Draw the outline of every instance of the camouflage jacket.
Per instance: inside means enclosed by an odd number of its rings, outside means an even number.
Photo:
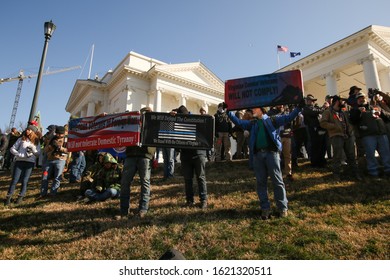
[[[118,165],[114,165],[114,167],[109,169],[101,168],[98,172],[95,177],[94,183],[94,187],[97,191],[102,192],[107,189],[109,188],[113,188],[119,190],[120,190],[121,186],[121,176],[123,168],[124,167],[120,164],[116,164]]]
[[[83,181],[89,180],[88,181],[92,182],[97,178],[95,178],[99,172],[103,167],[103,164],[99,163],[100,162],[96,162],[91,166],[84,172]]]

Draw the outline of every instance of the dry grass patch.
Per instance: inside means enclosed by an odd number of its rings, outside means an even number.
[[[176,171],[176,178],[163,183],[161,168],[152,173],[152,198],[148,215],[143,221],[135,217],[118,221],[112,218],[119,213],[119,199],[99,203],[83,204],[74,202],[79,190],[76,185],[64,183],[57,197],[37,202],[34,198],[39,192],[40,178],[39,171],[35,171],[31,179],[25,203],[18,207],[6,208],[0,205],[0,259],[158,259],[166,249],[174,247],[183,252],[188,259],[389,259],[389,214],[390,182],[384,181],[379,183],[346,181],[336,182],[329,171],[310,168],[307,163],[301,163],[295,175],[296,180],[287,189],[290,211],[289,218],[261,221],[253,171],[248,169],[248,161],[208,163],[206,171],[209,197],[209,208],[205,210],[185,207],[183,179],[180,175],[180,166]],[[137,178],[131,193],[131,207],[134,212],[138,203],[139,183]],[[9,173],[2,173],[0,177],[0,191],[5,197],[9,182]],[[272,186],[269,194],[272,200]]]

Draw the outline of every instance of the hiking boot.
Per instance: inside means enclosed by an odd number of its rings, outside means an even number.
[[[86,203],[86,204],[92,202],[92,201],[89,197],[85,197],[85,198],[81,200],[81,202]]]
[[[138,214],[139,218],[142,219],[146,217],[147,211],[148,210],[140,210]]]
[[[368,177],[369,177],[371,181],[377,182],[381,182],[383,180],[377,175],[373,175],[369,174]]]
[[[201,203],[200,208],[203,209],[207,209],[208,205],[207,200],[205,200],[201,201]]]
[[[286,177],[288,181],[293,182],[294,180],[294,178],[292,174],[288,174]]]
[[[281,210],[279,213],[279,217],[281,218],[284,218],[288,216],[288,210],[287,209],[283,209],[285,210]]]
[[[357,173],[355,175],[355,179],[358,181],[363,181],[363,178],[359,175],[361,174]]]
[[[125,220],[129,219],[129,215],[121,214],[122,215],[118,215],[114,216],[114,220]]]
[[[261,212],[261,219],[264,220],[270,219],[271,213],[270,209],[262,209]]]
[[[11,196],[6,196],[6,198],[4,202],[4,206],[9,206],[11,203]]]
[[[185,205],[183,206],[186,207],[193,207],[195,205],[194,201],[186,201]]]
[[[37,200],[42,200],[47,198],[47,195],[39,195],[34,199]]]
[[[19,196],[16,202],[14,203],[17,205],[21,204],[23,200],[23,196]]]
[[[338,182],[342,182],[342,178],[340,174],[333,174],[334,181]]]

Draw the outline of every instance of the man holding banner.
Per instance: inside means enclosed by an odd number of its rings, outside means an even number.
[[[252,108],[254,120],[242,120],[237,118],[232,111],[227,112],[229,117],[235,125],[239,125],[245,130],[250,131],[250,136],[249,145],[250,153],[253,158],[253,168],[255,173],[257,184],[257,193],[260,201],[261,213],[261,218],[264,220],[269,219],[271,215],[271,208],[268,196],[267,185],[268,176],[270,176],[273,186],[275,199],[279,217],[286,217],[288,214],[287,198],[280,165],[280,153],[282,150],[282,145],[279,133],[279,128],[295,119],[304,106],[302,74],[300,70],[282,72],[225,81],[225,100],[224,107],[230,110],[237,110],[247,108]],[[288,114],[269,117],[264,108],[268,106],[284,105],[285,104],[298,104],[298,107]]]
[[[279,127],[291,122],[299,113],[304,104],[300,103],[298,107],[288,115],[278,115],[270,118],[266,113],[265,109],[261,107],[252,109],[255,120],[242,120],[237,118],[232,112],[228,112],[229,117],[235,125],[239,125],[244,129],[250,131],[250,151],[253,155],[253,165],[257,183],[257,193],[260,201],[261,213],[261,218],[264,220],[269,219],[271,215],[271,208],[268,196],[267,183],[268,176],[270,176],[274,189],[274,195],[279,217],[286,217],[288,214],[287,198],[280,165],[280,153],[282,149],[282,144],[279,135],[277,131]]]
[[[128,146],[126,149],[126,160],[125,158],[121,182],[120,205],[120,218],[127,218],[129,214],[130,202],[130,188],[137,171],[141,182],[141,191],[137,214],[141,219],[145,217],[149,209],[150,193],[150,182],[152,163],[156,149],[151,147],[141,146]],[[150,107],[145,107],[140,110],[141,114],[152,111]]]
[[[200,206],[201,209],[205,209],[208,207],[207,198],[206,171],[205,172],[207,154],[205,149],[200,149],[182,148],[180,154],[181,165],[184,178],[185,184],[186,206],[191,207],[195,205],[194,199],[193,180],[194,172],[196,177],[198,185],[199,192]],[[182,105],[178,108],[173,110],[170,114],[174,116],[177,114],[188,115],[189,113],[188,109]]]

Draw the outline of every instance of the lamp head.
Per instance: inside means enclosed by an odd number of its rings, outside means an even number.
[[[45,22],[44,25],[45,38],[48,39],[50,39],[56,28],[56,25],[51,21],[49,22]]]

